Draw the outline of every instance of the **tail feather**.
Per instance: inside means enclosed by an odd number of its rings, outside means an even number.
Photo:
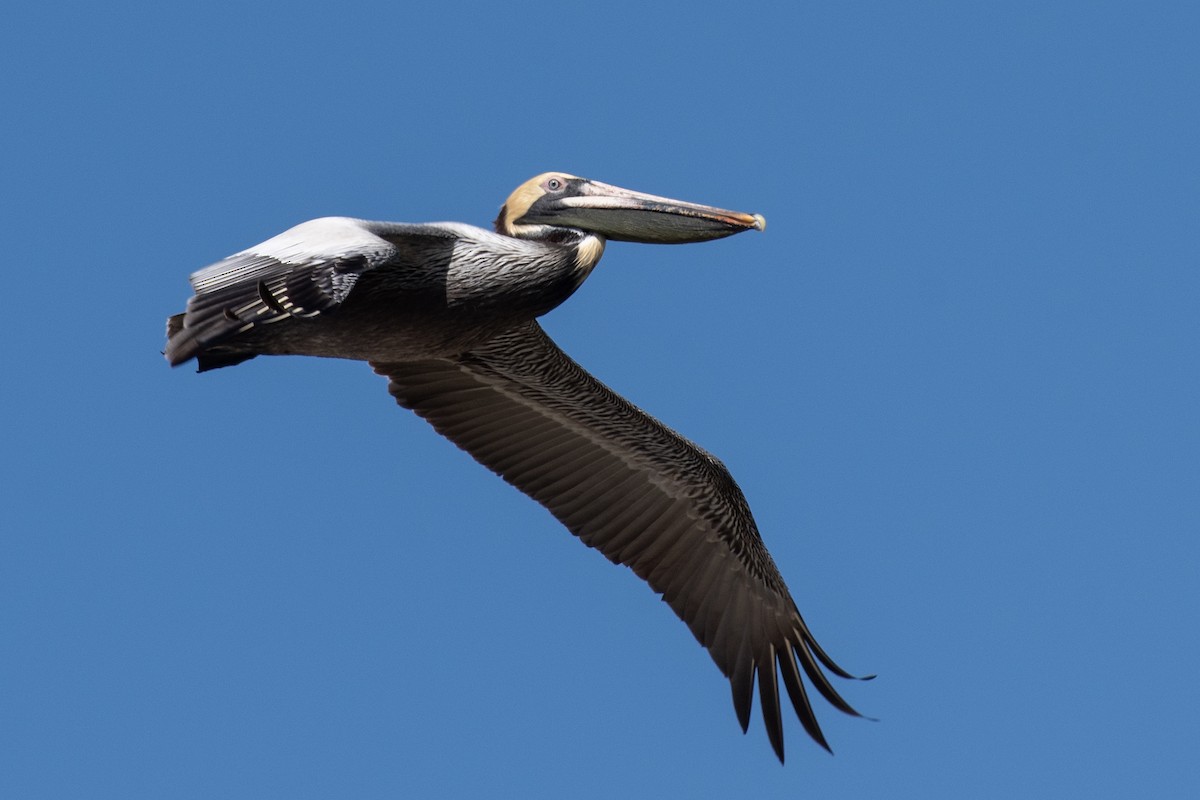
[[[236,349],[226,345],[205,346],[200,334],[206,330],[211,334],[213,325],[197,327],[188,326],[185,312],[168,317],[166,330],[167,342],[164,355],[171,366],[177,366],[195,358],[197,362],[199,372],[235,365],[255,357],[256,353]]]
[[[166,328],[167,343],[164,355],[171,366],[177,366],[196,356],[198,348],[194,337],[190,331],[185,332],[184,323],[185,313],[180,313],[168,317]]]

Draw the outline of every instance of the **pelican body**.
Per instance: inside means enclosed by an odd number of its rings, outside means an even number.
[[[780,761],[784,757],[778,674],[804,728],[816,742],[829,749],[809,703],[801,672],[829,702],[846,713],[857,715],[831,685],[820,667],[850,679],[814,641],[762,541],[743,494],[721,462],[603,386],[556,347],[535,320],[572,296],[596,266],[608,240],[670,244],[699,242],[766,227],[763,217],[626,190],[562,173],[544,173],[517,187],[501,209],[493,231],[453,222],[414,224],[331,217],[309,221],[194,273],[187,310],[168,319],[166,357],[172,367],[196,358],[199,371],[235,365],[259,355],[306,355],[364,360],[388,379],[390,394],[474,458],[550,510],[575,536],[645,579],[689,627],[731,683],[735,711],[744,732],[748,726],[756,677],[767,734]]]

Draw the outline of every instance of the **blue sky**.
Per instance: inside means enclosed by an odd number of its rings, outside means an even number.
[[[159,6],[119,2],[18,9],[0,32],[0,172],[6,260],[0,582],[0,795],[7,797],[702,797],[1179,797],[1198,790],[1200,591],[1200,274],[1200,13],[1187,3],[641,4],[400,4]],[[487,223],[516,184],[547,169],[766,215],[767,232],[677,248],[613,244],[587,285],[543,324],[593,374],[725,460],[746,492],[767,542],[818,639],[847,668],[880,676],[844,692],[874,723],[817,707],[837,756],[828,756],[787,723],[788,765],[775,763],[756,711],[748,737],[739,733],[724,679],[669,609],[631,575],[576,542],[546,513],[398,408],[364,364],[268,358],[201,376],[161,359],[163,318],[184,306],[189,272],[315,215]]]

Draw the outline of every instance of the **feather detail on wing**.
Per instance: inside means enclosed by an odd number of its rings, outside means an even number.
[[[731,682],[735,711],[744,731],[748,726],[756,674],[765,726],[778,757],[784,759],[777,669],[804,729],[828,750],[800,676],[802,670],[821,695],[841,711],[858,716],[831,685],[820,667],[849,678],[818,645],[802,619],[757,530],[744,496],[722,463],[612,392],[562,353],[535,321],[518,325],[461,358],[371,364],[377,372],[389,378],[391,395],[484,465],[549,509],[572,533],[616,563],[627,565],[650,584],[683,620]]]
[[[395,246],[371,230],[379,224],[349,218],[329,217],[304,222],[269,240],[213,264],[191,275],[191,282],[196,293],[189,302],[185,313],[169,319],[166,356],[173,366],[196,356],[208,356],[208,363],[201,361],[201,370],[234,363],[252,356],[235,353],[223,358],[219,348],[207,355],[206,350],[250,329],[288,319],[311,318],[335,308],[345,299],[361,274],[392,258]]]
[[[201,371],[234,364],[252,357],[255,353],[231,341],[254,329],[282,321],[311,319],[336,310],[348,297],[363,274],[385,267],[400,268],[395,282],[403,287],[406,267],[418,273],[431,258],[431,251],[448,253],[459,235],[484,232],[458,224],[417,224],[371,221],[342,217],[325,217],[302,223],[262,243],[206,267],[190,276],[196,294],[189,300],[186,312],[168,318],[166,358],[174,366],[196,357]]]

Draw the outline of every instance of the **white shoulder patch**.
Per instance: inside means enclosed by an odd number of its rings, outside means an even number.
[[[303,263],[329,260],[350,255],[366,255],[370,257],[391,250],[391,245],[368,230],[362,220],[345,217],[324,217],[302,223],[266,241],[247,249],[238,255],[252,255],[268,256],[284,263]]]
[[[363,256],[371,263],[386,259],[394,252],[394,246],[371,232],[364,221],[345,217],[324,217],[304,222],[270,239],[227,257],[192,274],[190,280],[196,292],[209,291],[274,272],[280,264],[291,266],[324,264],[348,257]]]

